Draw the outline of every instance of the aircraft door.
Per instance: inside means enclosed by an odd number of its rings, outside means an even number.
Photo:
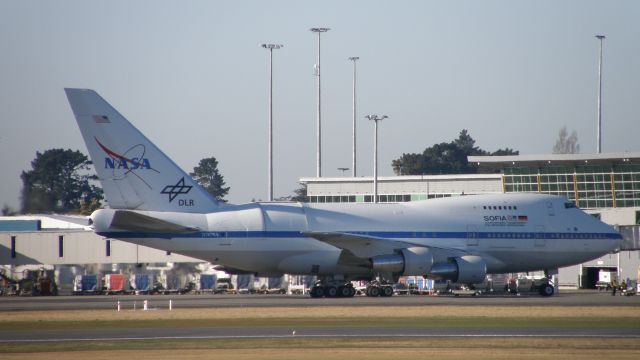
[[[467,225],[467,246],[477,246],[479,245],[478,230],[477,226],[475,225]]]

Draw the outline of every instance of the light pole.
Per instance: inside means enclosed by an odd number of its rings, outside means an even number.
[[[378,136],[378,122],[389,117],[387,115],[383,115],[380,117],[377,115],[367,115],[364,117],[374,122],[374,182],[374,195],[373,202],[378,204],[378,193],[377,174],[377,170],[378,154],[377,150]]]
[[[273,140],[272,124],[272,120],[273,76],[273,49],[280,49],[284,45],[276,44],[261,44],[262,47],[269,50],[269,64],[270,68],[269,91],[269,103],[268,110],[269,114],[268,119],[268,201],[273,201],[273,148],[272,144]]]
[[[330,30],[329,28],[311,28],[310,31],[317,33],[317,63],[315,68],[317,79],[317,177],[321,177],[321,85],[320,70],[321,50],[320,43],[321,45],[320,37],[321,33],[326,32]]]
[[[598,73],[599,77],[598,88],[598,112],[597,135],[597,153],[601,153],[601,137],[602,115],[602,71],[603,49],[603,40],[607,37],[604,35],[595,35],[596,38],[600,40],[599,68]]]
[[[353,131],[352,138],[353,142],[352,157],[352,173],[353,177],[356,177],[356,61],[359,60],[359,57],[348,57],[349,60],[353,61],[353,120],[353,125],[352,123]]]

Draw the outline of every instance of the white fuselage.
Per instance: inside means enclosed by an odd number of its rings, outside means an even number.
[[[114,210],[99,210],[92,216],[96,232],[105,236],[202,259],[232,269],[264,275],[274,275],[283,273],[324,275],[339,274],[356,277],[371,275],[371,269],[355,266],[346,266],[340,263],[341,249],[305,235],[310,232],[338,232],[394,240],[435,249],[447,249],[444,256],[454,250],[482,257],[487,265],[487,273],[501,273],[553,269],[583,262],[613,251],[617,246],[621,236],[612,228],[571,205],[565,198],[535,194],[499,194],[466,196],[393,204],[361,204],[254,203],[243,205],[228,205],[213,213],[197,214],[166,212],[140,212],[148,216],[199,229],[191,233],[179,235],[171,234],[124,232],[109,228]],[[445,257],[435,261],[447,261]]]

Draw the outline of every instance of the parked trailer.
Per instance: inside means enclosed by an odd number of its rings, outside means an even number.
[[[100,277],[95,274],[89,274],[87,275],[77,275],[74,280],[74,286],[73,295],[101,294],[102,290],[101,286]]]
[[[104,280],[104,288],[106,294],[123,294],[129,292],[128,282],[124,274],[106,274]]]
[[[157,293],[165,294],[171,294],[175,293],[184,294],[190,292],[193,288],[194,283],[187,282],[186,275],[173,273],[174,272],[167,272],[162,274],[158,278],[158,282],[154,286],[153,291]]]
[[[48,278],[41,278],[37,281],[35,292],[34,290],[34,295],[46,296],[50,296],[57,295],[57,290],[55,282],[52,279]]]
[[[216,288],[217,279],[216,275],[212,274],[199,274],[196,278],[196,292],[201,293],[209,292],[213,293]]]
[[[151,289],[152,282],[151,281],[151,276],[148,274],[135,274],[130,277],[130,288],[137,294],[144,294],[148,293]]]

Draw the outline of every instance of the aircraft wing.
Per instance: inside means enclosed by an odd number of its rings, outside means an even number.
[[[120,230],[138,232],[156,232],[178,234],[192,233],[198,231],[198,228],[188,227],[138,213],[124,210],[117,210],[114,215],[111,224],[112,228]]]
[[[400,249],[423,245],[414,244],[412,243],[364,235],[336,232],[305,232],[303,235],[323,242],[334,246],[340,249],[349,251],[354,256],[360,258],[370,258],[379,255],[391,254]]]

